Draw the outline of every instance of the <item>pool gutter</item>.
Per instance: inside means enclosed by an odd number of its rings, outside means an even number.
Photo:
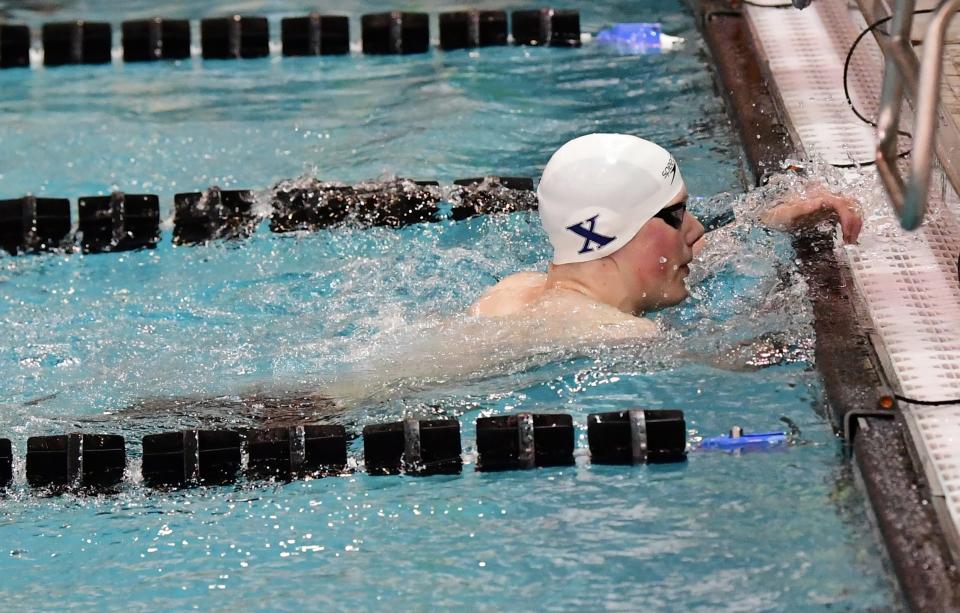
[[[882,360],[870,340],[871,329],[854,288],[851,270],[836,256],[832,234],[811,233],[797,236],[794,242],[801,270],[810,288],[816,336],[815,360],[826,389],[828,415],[836,432],[843,437],[860,485],[864,491],[906,601],[912,610],[960,610],[960,576],[950,546],[933,508],[931,488],[909,450],[915,446],[900,412],[881,408],[877,400],[890,394],[884,384]],[[802,155],[801,141],[788,121],[759,44],[755,41],[748,17],[725,2],[714,0],[688,0],[712,61],[716,84],[743,145],[746,162],[754,185],[760,185],[766,175],[780,170],[782,161]]]

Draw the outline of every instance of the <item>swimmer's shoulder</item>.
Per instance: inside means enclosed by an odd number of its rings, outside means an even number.
[[[648,339],[658,337],[661,331],[658,325],[652,321],[644,317],[640,317],[628,315],[619,321],[606,324],[603,327],[607,337],[611,339]]]
[[[546,273],[532,272],[528,271],[513,274],[500,281],[495,285],[484,292],[481,296],[468,310],[468,315],[478,315],[491,317],[509,315],[514,313],[538,299],[543,293],[546,283]]]
[[[645,317],[626,313],[608,305],[598,304],[593,305],[594,313],[592,318],[585,318],[593,321],[597,328],[598,336],[607,340],[628,339],[646,339],[659,336],[661,332],[660,327],[653,321]]]
[[[541,318],[544,329],[556,329],[559,333],[579,339],[592,341],[642,340],[659,336],[662,330],[655,322],[645,317],[624,312],[610,305],[599,302],[575,292],[553,292],[547,289],[530,315]]]

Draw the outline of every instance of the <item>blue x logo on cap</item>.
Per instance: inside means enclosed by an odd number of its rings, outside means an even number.
[[[594,231],[599,214],[594,216],[580,223],[569,226],[566,228],[585,239],[582,248],[577,252],[580,254],[590,252],[594,250],[591,244],[596,244],[598,249],[603,247],[617,238],[614,236],[607,236]]]

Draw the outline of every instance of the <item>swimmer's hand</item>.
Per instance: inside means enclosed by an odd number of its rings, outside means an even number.
[[[856,201],[851,198],[834,194],[818,183],[807,183],[801,191],[790,194],[776,206],[762,215],[760,220],[767,226],[778,230],[790,231],[814,226],[825,220],[839,220],[844,242],[850,244],[856,244],[862,227],[862,217],[858,209]]]

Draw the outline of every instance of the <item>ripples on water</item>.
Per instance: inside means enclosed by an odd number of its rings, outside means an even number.
[[[83,428],[126,433],[132,453],[131,482],[117,496],[42,498],[18,487],[0,502],[0,595],[10,608],[36,607],[41,596],[66,607],[229,608],[465,607],[787,610],[820,605],[852,607],[888,606],[893,598],[831,432],[814,410],[823,400],[812,366],[810,310],[788,237],[748,225],[720,230],[692,278],[698,280],[685,304],[654,315],[665,334],[652,344],[565,349],[546,344],[533,353],[500,354],[450,378],[422,368],[430,359],[489,358],[497,331],[465,340],[457,329],[463,310],[487,287],[516,269],[543,269],[550,253],[533,213],[391,228],[345,228],[297,235],[271,235],[264,225],[248,240],[177,249],[170,244],[169,219],[158,250],[109,255],[0,256],[0,390],[0,433],[13,439],[20,456],[28,436]],[[174,193],[217,185],[266,191],[277,181],[303,175],[354,182],[388,174],[445,180],[491,172],[536,176],[555,147],[573,136],[592,131],[632,131],[671,147],[694,194],[691,210],[704,216],[735,207],[746,215],[764,194],[740,197],[737,147],[700,57],[693,25],[677,5],[606,1],[583,7],[585,30],[618,20],[658,20],[690,41],[680,53],[622,58],[592,47],[576,51],[510,48],[401,58],[283,59],[1,72],[0,182],[4,195],[36,193],[75,197],[112,190],[153,191],[169,204]],[[259,418],[240,402],[248,394],[283,403],[348,376],[360,385],[348,409],[322,415],[358,431],[365,423],[440,412],[462,418],[466,457],[473,457],[474,418],[516,410],[569,411],[582,426],[586,413],[640,406],[684,408],[692,438],[725,432],[734,422],[753,430],[773,429],[783,415],[800,424],[806,444],[781,453],[738,457],[693,453],[687,465],[633,468],[591,467],[581,455],[577,468],[479,476],[468,464],[461,478],[345,478],[158,494],[137,485],[139,436],[160,429],[211,423],[244,424]],[[83,2],[44,15],[0,2],[0,8],[35,23],[74,16],[120,20],[110,3]],[[228,12],[226,5],[182,2],[166,6],[163,15],[195,18]],[[230,10],[279,16],[298,11],[284,3],[247,2]],[[122,18],[152,16],[153,3],[125,3]],[[357,16],[379,4],[324,5]]]

